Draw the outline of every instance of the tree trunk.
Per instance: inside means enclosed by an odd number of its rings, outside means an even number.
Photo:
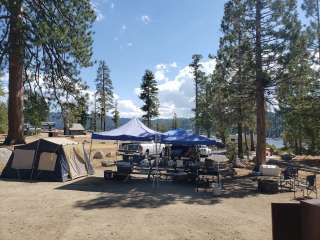
[[[299,137],[298,142],[299,150],[299,154],[302,154],[302,139],[303,138]]]
[[[252,130],[250,130],[250,151],[255,151],[254,136],[254,134]]]
[[[294,144],[295,148],[294,146],[295,150],[295,154],[298,154],[298,143],[297,139],[294,139]]]
[[[225,145],[226,143],[226,136],[224,132],[222,130],[220,133],[220,137],[223,144]]]
[[[320,64],[320,13],[319,4],[319,0],[317,0],[316,3],[317,19],[317,33],[318,47],[317,45],[318,49],[318,64]]]
[[[261,0],[256,0],[256,17],[255,21],[256,31],[255,53],[256,63],[256,110],[257,132],[256,130],[257,136],[256,159],[256,168],[260,168],[258,167],[265,162],[266,158],[266,139],[265,108],[264,85],[264,79],[262,67],[262,57],[261,34],[261,11],[262,5]]]
[[[247,134],[247,128],[245,128],[244,133],[245,146],[245,150],[247,153],[249,149],[248,145]]]
[[[25,143],[24,134],[24,128],[23,105],[23,73],[24,57],[23,34],[21,16],[22,1],[14,0],[9,1],[10,6],[11,14],[9,22],[10,26],[9,39],[9,89],[8,112],[8,134],[5,140],[5,144],[18,144]]]
[[[199,135],[200,130],[199,129],[199,98],[198,100],[199,96],[199,89],[198,82],[198,78],[196,75],[195,86],[195,96],[196,94],[195,99],[195,134]]]
[[[65,110],[63,110],[62,114],[63,120],[64,129],[63,127],[64,132],[64,135],[69,135],[68,119],[67,112],[66,114]]]
[[[241,160],[243,157],[243,148],[242,133],[243,133],[242,124],[241,122],[238,122],[238,156]]]

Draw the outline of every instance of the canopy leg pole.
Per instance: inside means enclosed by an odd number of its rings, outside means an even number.
[[[117,148],[115,152],[116,161],[117,163],[117,158],[119,147],[119,142],[120,141],[116,140]]]
[[[93,141],[91,137],[90,147],[89,154],[89,161],[91,164],[91,159],[92,147],[92,143]]]

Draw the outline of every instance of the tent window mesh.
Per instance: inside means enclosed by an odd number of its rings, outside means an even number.
[[[38,168],[38,170],[53,171],[55,170],[55,167],[57,159],[57,154],[55,153],[46,152],[42,152],[40,155],[39,163]]]
[[[19,149],[15,149],[14,151],[14,155],[12,164],[12,168],[15,169],[32,169],[34,157],[35,151],[33,150],[27,150]]]

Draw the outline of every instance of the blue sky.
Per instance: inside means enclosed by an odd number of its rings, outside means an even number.
[[[122,117],[139,116],[142,103],[137,96],[138,88],[145,70],[149,69],[155,72],[159,84],[161,108],[160,109],[161,117],[171,117],[174,110],[180,117],[190,117],[193,104],[192,100],[193,94],[193,85],[187,66],[190,62],[192,54],[197,53],[204,55],[204,64],[207,72],[212,72],[212,63],[208,62],[208,53],[216,53],[220,35],[220,24],[223,13],[224,0],[113,0],[92,0],[95,9],[98,17],[94,25],[94,60],[105,60],[110,68],[115,93],[119,98],[119,106]],[[92,90],[94,89],[94,80],[96,76],[97,65],[83,70],[81,74],[84,80],[88,83]]]

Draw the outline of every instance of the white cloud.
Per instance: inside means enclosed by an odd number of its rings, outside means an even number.
[[[118,109],[120,113],[120,117],[129,118],[135,117],[139,117],[143,114],[142,113],[141,109],[137,106],[136,106],[132,100],[128,99],[122,99],[118,94],[114,93],[114,101],[115,99],[118,103]],[[83,91],[83,93],[87,93],[89,96],[89,102],[88,100],[89,106],[89,110],[90,112],[94,110],[94,99],[95,91],[91,89],[90,89]],[[109,112],[110,113],[112,110],[109,111]]]
[[[119,40],[118,37],[114,37],[114,41],[118,41]]]
[[[126,31],[127,27],[124,23],[121,27],[122,30],[125,31]]]
[[[97,0],[92,0],[91,3],[92,8],[95,12],[96,16],[96,22],[99,22],[103,20],[105,16],[103,14],[100,9],[101,9],[101,4],[104,2]]]
[[[151,22],[151,18],[147,15],[143,15],[142,17],[141,15],[141,21],[145,24],[149,24]]]
[[[162,64],[158,64],[154,67],[156,68],[155,74],[155,78],[158,82],[162,82],[165,81],[165,82],[169,80],[167,76],[166,77],[166,73],[170,71],[170,68],[177,68],[177,63],[175,62],[171,62],[173,63],[166,64],[160,63]]]
[[[114,9],[115,5],[113,2],[111,2],[110,7],[112,9]]]
[[[165,75],[165,72],[160,70],[156,71],[154,75],[155,75],[155,79],[159,82],[164,81],[168,81],[168,79]]]
[[[176,63],[172,63],[170,64],[159,64],[155,66],[155,77],[158,82],[159,95],[160,105],[159,110],[161,118],[172,118],[174,112],[176,112],[178,117],[193,117],[192,107],[194,109],[194,84],[193,75],[190,66],[185,66],[179,70],[177,74],[172,79],[168,75],[170,69],[178,67]],[[139,105],[137,105],[130,99],[122,99],[119,95],[115,94],[113,95],[118,102],[118,106],[121,117],[129,118],[136,117],[141,117],[143,113]],[[210,74],[213,72],[215,65],[215,60],[210,59],[206,61],[201,62],[203,66],[203,70],[206,74]],[[89,95],[91,94],[90,100],[91,104],[89,105],[93,106],[94,93],[92,90],[88,90]],[[138,87],[134,89],[135,96],[140,95],[140,88]]]
[[[176,62],[174,62],[170,64],[170,67],[175,68],[177,68],[178,67]]]
[[[214,59],[210,59],[207,61],[201,62],[202,67],[202,71],[204,71],[208,76],[208,74],[212,74],[215,67],[216,61]]]
[[[124,99],[119,99],[118,102],[118,106],[120,114],[120,117],[130,118],[135,117],[140,117],[142,114],[142,110],[134,104],[132,100]]]
[[[170,79],[167,77],[168,68],[164,68],[157,64],[156,69],[159,69],[155,72],[162,71],[163,76],[159,75],[163,79],[167,80],[158,83],[159,94],[160,106],[159,110],[161,117],[166,118],[170,118],[173,116],[173,112],[177,113],[178,117],[192,117],[193,115],[192,108],[194,108],[194,84],[193,75],[190,67],[186,66],[179,70],[178,74],[172,79]],[[215,60],[209,60],[201,62],[203,66],[202,69],[207,74],[211,74],[215,66]],[[171,64],[171,68],[177,64]],[[167,71],[163,71],[163,69],[167,70]]]
[[[160,105],[159,109],[160,117],[165,118],[172,118],[174,112],[176,112],[179,117],[192,117],[193,115],[192,109],[194,108],[194,83],[192,69],[187,65],[180,69],[176,75],[172,79],[168,75],[172,69],[179,67],[176,62],[168,64],[163,64],[163,63],[155,65],[155,78],[158,83]],[[212,73],[214,69],[215,65],[215,60],[209,58],[209,60],[201,62],[202,66],[202,69],[207,75]],[[139,96],[140,92],[140,88],[138,87],[134,89],[135,96]]]
[[[132,44],[134,43],[131,42],[127,43],[127,45],[128,47],[132,47],[134,45]]]
[[[156,70],[166,70],[167,69],[167,65],[165,64],[157,64],[156,66]]]

